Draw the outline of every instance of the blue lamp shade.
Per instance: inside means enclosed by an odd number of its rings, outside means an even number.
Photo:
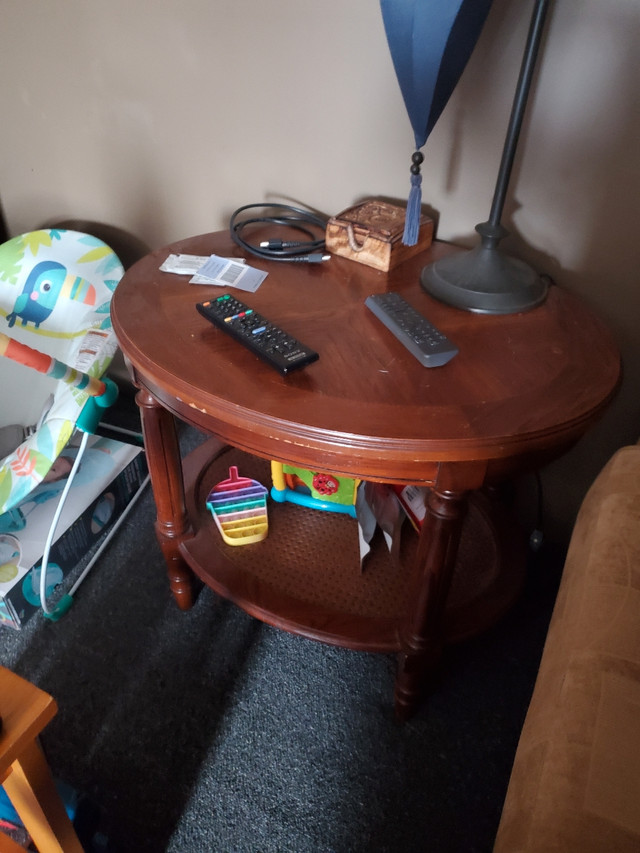
[[[418,238],[422,196],[421,189],[421,165],[423,158],[421,151],[460,78],[478,39],[491,5],[491,0],[379,0],[387,39],[393,63],[414,135],[416,152],[412,156],[410,193],[408,198],[403,241],[405,245],[416,245]]]

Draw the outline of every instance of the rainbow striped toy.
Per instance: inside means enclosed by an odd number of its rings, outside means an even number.
[[[268,531],[267,504],[267,489],[258,481],[244,477],[239,477],[237,467],[232,465],[229,469],[229,478],[218,483],[209,493],[206,504],[225,542],[233,546],[255,543],[266,538]]]

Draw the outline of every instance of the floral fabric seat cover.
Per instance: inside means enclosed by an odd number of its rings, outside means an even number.
[[[111,248],[95,237],[74,231],[50,229],[25,233],[0,245],[0,331],[11,338],[93,376],[102,377],[114,355],[117,345],[110,318],[110,299],[124,271],[120,261]],[[0,460],[0,515],[25,499],[43,479],[69,439],[88,394],[63,382],[47,377],[6,357],[0,359],[0,427],[19,424],[38,428],[15,449]]]

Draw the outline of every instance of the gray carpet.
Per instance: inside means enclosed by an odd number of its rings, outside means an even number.
[[[153,504],[147,492],[77,593],[73,608],[56,624],[34,615],[20,633],[0,627],[0,661],[55,696],[61,709],[42,739],[55,775],[83,794],[99,811],[101,837],[111,851],[254,853],[463,853],[491,851],[518,737],[530,695],[556,589],[559,560],[537,555],[522,599],[502,622],[482,637],[448,650],[431,694],[416,718],[401,726],[392,716],[394,658],[337,649],[294,637],[260,624],[205,588],[191,611],[180,613],[169,594],[163,562],[153,534]]]

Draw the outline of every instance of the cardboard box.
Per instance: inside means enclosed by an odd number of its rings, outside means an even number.
[[[54,543],[51,547],[47,575],[47,596],[83,558],[91,548],[114,524],[138,491],[147,474],[146,458],[141,448],[107,438],[91,436],[58,523]],[[61,475],[58,480],[40,484],[19,506],[0,516],[0,624],[19,629],[39,606],[40,564],[49,530],[77,448],[66,447],[55,464]]]
[[[426,512],[425,502],[428,491],[428,487],[409,485],[393,485],[392,488],[412,525],[418,532],[421,528]]]

